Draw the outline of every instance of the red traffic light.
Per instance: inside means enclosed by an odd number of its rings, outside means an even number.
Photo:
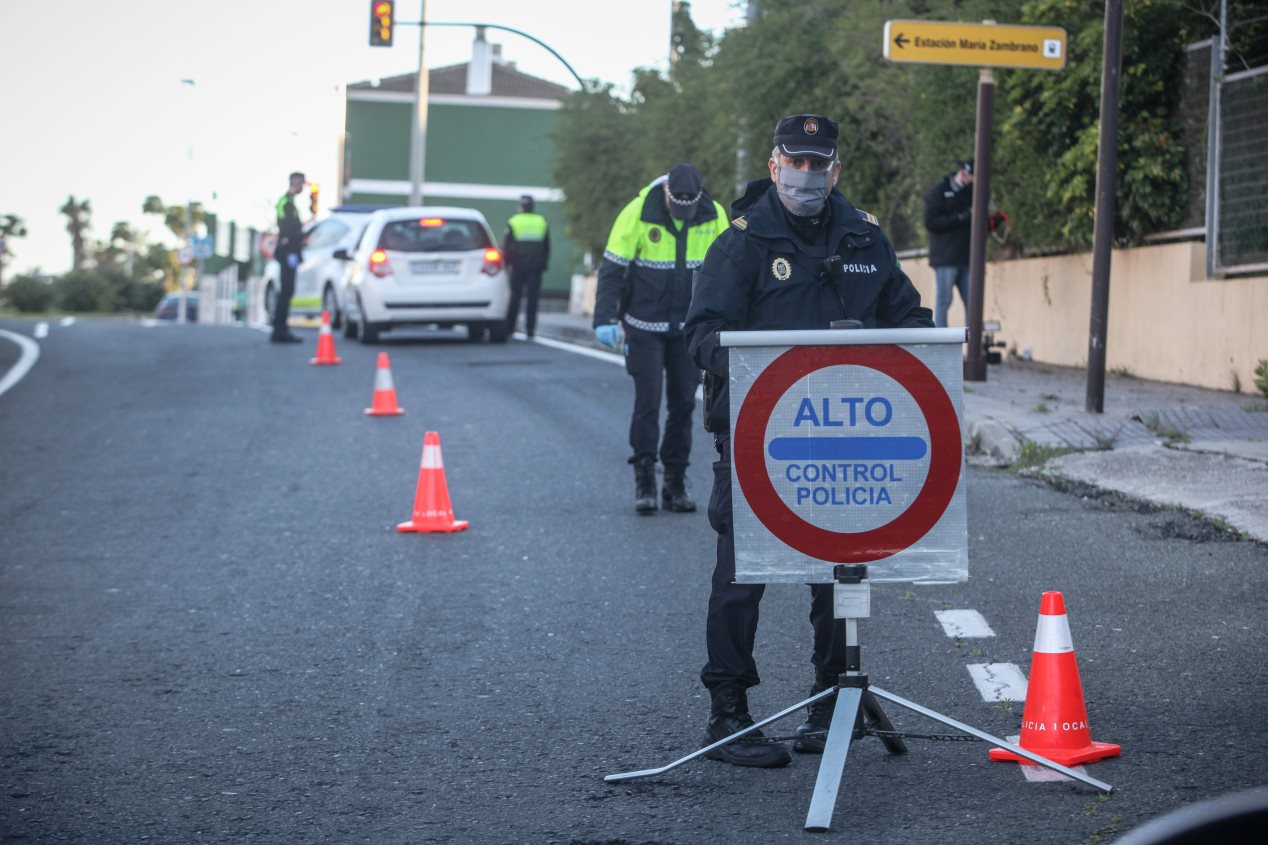
[[[371,0],[370,7],[370,46],[393,46],[395,20],[394,13],[394,0]]]

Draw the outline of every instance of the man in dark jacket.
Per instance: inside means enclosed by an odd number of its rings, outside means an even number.
[[[622,348],[620,322],[624,324],[624,345],[627,372],[634,378],[635,400],[629,435],[635,478],[635,508],[640,515],[656,513],[655,469],[662,388],[666,395],[667,415],[658,454],[664,467],[663,506],[673,512],[694,512],[697,506],[686,491],[685,475],[691,451],[691,421],[700,374],[688,353],[681,330],[691,296],[692,273],[702,262],[711,243],[727,226],[726,211],[705,192],[701,174],[692,164],[680,164],[647,187],[621,211],[613,225],[598,274],[594,322],[597,340],[615,350]]]
[[[288,324],[291,300],[295,289],[296,270],[302,260],[302,251],[304,236],[302,222],[293,198],[302,192],[306,181],[303,172],[290,173],[288,190],[278,201],[276,208],[279,234],[273,257],[279,262],[279,287],[273,308],[271,341],[275,343],[301,343],[303,339],[290,332]]]
[[[938,327],[946,327],[948,311],[953,299],[953,288],[958,290],[967,315],[968,307],[971,219],[973,197],[974,161],[970,158],[959,162],[957,171],[947,176],[933,186],[925,197],[924,222],[929,234],[929,264],[935,269],[936,287],[935,322]]]
[[[513,331],[518,317],[521,299],[525,299],[525,324],[527,337],[534,337],[543,272],[549,264],[550,246],[549,229],[545,218],[534,211],[534,198],[530,195],[523,195],[519,204],[519,212],[509,218],[504,238],[504,258],[510,272],[511,298],[508,314],[509,329]]]
[[[735,584],[735,551],[732,530],[732,492],[727,349],[719,345],[719,331],[826,329],[833,320],[855,319],[866,328],[932,327],[929,309],[921,307],[919,294],[899,265],[893,247],[872,215],[857,209],[833,188],[841,170],[836,148],[838,125],[824,116],[802,114],[779,120],[769,166],[770,178],[751,182],[744,196],[732,206],[732,226],[713,243],[698,274],[685,328],[692,357],[706,371],[707,427],[714,435],[719,457],[707,515],[719,538],[706,627],[708,661],[700,675],[711,696],[711,714],[704,741],[712,743],[754,723],[748,711],[747,689],[760,683],[753,651],[763,584]],[[846,667],[844,624],[834,619],[831,584],[812,584],[814,693],[833,687]],[[709,757],[742,766],[772,767],[785,765],[792,759],[784,746],[762,737],[758,731],[710,753]],[[794,746],[800,752],[821,753],[834,702],[830,696],[814,704]]]

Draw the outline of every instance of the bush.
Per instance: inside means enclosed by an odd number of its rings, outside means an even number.
[[[55,298],[55,291],[50,284],[30,276],[19,276],[0,290],[0,297],[19,312],[28,313],[37,313],[47,311]]]
[[[1255,377],[1254,381],[1257,388],[1266,396],[1268,396],[1268,359],[1259,359],[1256,367],[1254,371]]]
[[[73,312],[114,312],[118,306],[118,300],[115,288],[103,274],[88,270],[75,270],[63,276],[54,283],[61,308]]]
[[[132,311],[146,313],[152,312],[164,295],[164,289],[161,283],[128,278],[121,275],[112,275],[109,280],[114,287],[119,310]]]

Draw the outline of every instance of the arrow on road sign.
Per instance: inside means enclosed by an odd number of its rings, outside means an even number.
[[[899,48],[903,48],[909,41],[903,33],[899,33],[894,40],[894,42]]]

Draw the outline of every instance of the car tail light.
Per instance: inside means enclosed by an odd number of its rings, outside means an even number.
[[[491,275],[495,275],[502,270],[502,256],[498,249],[492,248],[487,248],[484,253],[484,259],[482,268],[482,272]]]
[[[419,222],[420,226],[429,228],[442,226],[445,221],[441,218],[422,218]]]
[[[384,278],[392,275],[392,270],[386,254],[383,250],[375,250],[371,255],[369,261],[369,267],[370,271],[375,277]]]

